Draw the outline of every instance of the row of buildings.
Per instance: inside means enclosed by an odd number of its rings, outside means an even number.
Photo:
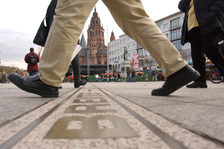
[[[87,33],[88,35],[86,44],[83,36],[81,42],[83,48],[79,55],[80,59],[81,73],[84,74],[92,74],[110,72],[117,72],[125,74],[127,69],[130,69],[132,66],[132,59],[134,55],[138,54],[139,58],[139,68],[135,71],[141,71],[144,69],[157,69],[158,65],[151,56],[149,52],[141,47],[138,43],[129,37],[125,34],[122,35],[116,40],[113,30],[110,37],[110,41],[106,47],[104,41],[104,29],[102,25],[101,26],[101,21],[95,8],[95,10],[92,17],[90,23]],[[183,21],[184,17],[184,13],[178,12],[173,14],[156,21],[157,26],[159,27],[164,34],[173,44],[178,50],[182,56],[186,61],[190,63],[192,62],[191,57],[190,48],[190,44],[186,44],[183,46],[181,46],[181,28]]]

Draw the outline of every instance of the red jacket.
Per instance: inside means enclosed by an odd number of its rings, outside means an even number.
[[[24,59],[25,61],[28,65],[27,67],[27,71],[30,72],[35,70],[38,71],[38,64],[32,65],[28,64],[28,61],[29,55],[32,53],[34,53],[34,54],[36,58],[36,59],[38,63],[40,59],[39,55],[34,52],[30,52],[30,53],[27,53]]]

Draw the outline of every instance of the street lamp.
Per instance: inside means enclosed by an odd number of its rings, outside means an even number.
[[[87,49],[87,73],[88,79],[90,74],[90,70],[89,57],[89,49]]]

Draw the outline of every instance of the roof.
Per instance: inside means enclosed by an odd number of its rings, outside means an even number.
[[[79,56],[86,56],[87,54],[88,48],[82,48],[79,53]]]
[[[167,19],[177,15],[180,14],[184,13],[180,11],[175,13],[174,13],[170,15],[160,19],[154,22],[156,22],[156,23]]]

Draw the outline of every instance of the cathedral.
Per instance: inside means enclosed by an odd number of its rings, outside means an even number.
[[[89,67],[90,74],[105,73],[107,69],[107,47],[104,42],[104,29],[102,25],[101,26],[101,22],[95,7],[93,15],[91,19],[90,24],[87,31],[88,36],[87,39],[87,46],[82,49],[79,55],[81,69],[81,73],[84,74],[86,73],[87,75],[87,68]]]

